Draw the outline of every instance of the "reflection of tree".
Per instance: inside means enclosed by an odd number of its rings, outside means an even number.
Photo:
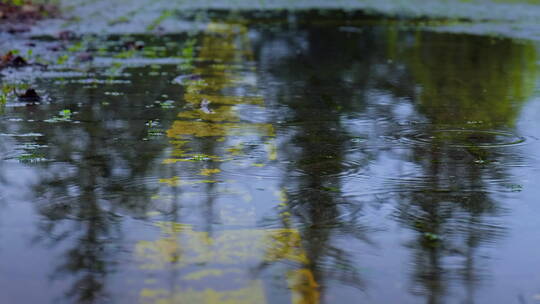
[[[457,279],[464,284],[467,303],[473,303],[475,287],[487,273],[481,268],[483,251],[504,232],[497,219],[504,211],[488,192],[494,181],[505,180],[508,172],[490,163],[505,163],[505,155],[496,149],[482,148],[479,141],[496,142],[496,136],[482,131],[497,128],[512,128],[521,105],[531,93],[535,78],[535,50],[531,44],[515,42],[508,40],[445,34],[421,33],[416,36],[416,43],[411,49],[403,53],[403,58],[421,90],[417,100],[418,110],[431,124],[414,130],[419,134],[434,134],[429,142],[415,144],[411,148],[411,159],[420,166],[420,178],[400,181],[398,186],[403,190],[398,196],[397,220],[416,232],[416,237],[409,245],[414,255],[413,291],[426,297],[426,303],[441,303],[448,294],[450,282]],[[449,128],[464,128],[473,129],[469,133],[445,132]]]
[[[519,107],[533,91],[535,85],[536,63],[536,50],[532,43],[513,41],[509,39],[500,39],[463,35],[432,33],[421,33],[416,36],[415,45],[407,52],[405,60],[421,91],[418,101],[418,109],[435,124],[463,124],[467,122],[481,123],[486,127],[512,127],[519,111]]]
[[[359,170],[373,156],[363,151],[350,152],[354,149],[353,137],[342,122],[342,115],[364,107],[362,96],[354,98],[356,89],[367,86],[365,74],[359,73],[357,69],[366,67],[358,63],[358,54],[362,54],[362,59],[369,62],[372,58],[371,50],[355,43],[341,34],[322,28],[310,29],[279,35],[268,34],[262,41],[260,53],[274,55],[260,59],[264,64],[267,59],[271,64],[268,68],[271,72],[272,82],[295,84],[278,88],[273,93],[281,106],[286,105],[289,111],[283,114],[286,119],[282,134],[279,158],[290,162],[282,171],[287,172],[282,177],[283,192],[280,197],[284,204],[280,209],[280,217],[272,224],[284,227],[298,227],[301,238],[301,245],[306,254],[307,262],[303,267],[310,272],[316,285],[311,284],[311,289],[316,288],[317,298],[305,303],[317,303],[324,299],[326,289],[335,281],[358,288],[364,285],[358,270],[360,266],[356,255],[340,242],[353,239],[371,243],[369,234],[373,229],[362,223],[360,203],[350,203],[343,197],[342,184],[348,170]],[[351,88],[351,83],[355,84],[355,89]]]
[[[268,65],[272,81],[291,84],[282,89],[270,87],[269,91],[280,104],[285,104],[289,110],[284,115],[291,126],[280,141],[288,143],[280,147],[281,158],[290,160],[283,183],[288,195],[287,213],[291,213],[291,219],[282,216],[281,226],[300,225],[303,243],[315,280],[324,288],[326,281],[337,277],[332,274],[339,267],[329,261],[334,253],[341,258],[348,256],[342,246],[333,247],[332,243],[346,232],[363,236],[364,228],[343,220],[342,211],[341,184],[346,181],[350,136],[339,117],[361,114],[358,110],[376,114],[373,119],[397,120],[394,116],[398,103],[387,103],[366,96],[371,90],[415,101],[417,112],[408,117],[418,121],[428,121],[432,124],[409,125],[406,134],[420,134],[422,142],[407,142],[409,153],[400,152],[398,158],[418,165],[417,178],[391,181],[391,189],[398,189],[396,219],[417,233],[416,239],[409,244],[414,257],[413,284],[415,291],[428,296],[428,303],[440,303],[448,294],[449,283],[458,281],[466,285],[468,301],[473,301],[475,286],[486,276],[481,257],[485,249],[505,232],[496,219],[504,212],[488,191],[495,181],[506,180],[508,174],[503,167],[489,164],[504,163],[504,153],[487,149],[478,144],[496,142],[497,134],[482,131],[512,128],[521,105],[532,92],[535,73],[535,50],[531,44],[490,38],[429,33],[387,33],[379,27],[362,32],[362,39],[344,39],[337,34],[325,35],[325,29],[317,29],[317,37],[304,30],[289,34],[270,34],[261,41],[259,61]],[[393,136],[404,128],[388,123],[382,133]],[[469,128],[471,133],[433,133],[434,130]],[[386,44],[370,38],[376,34],[388,38]],[[354,156],[371,159],[367,149]],[[389,50],[393,60],[388,62],[383,54]],[[367,97],[369,104],[357,102]],[[359,279],[351,275],[352,281]]]
[[[396,215],[398,220],[416,232],[416,238],[409,245],[414,255],[413,290],[422,295],[427,294],[427,303],[440,303],[447,293],[447,284],[456,279],[461,280],[468,289],[474,290],[474,286],[484,277],[484,269],[479,268],[482,263],[481,258],[483,246],[487,246],[496,240],[504,231],[497,221],[497,217],[501,215],[502,211],[487,193],[479,191],[476,185],[471,186],[460,182],[453,182],[452,186],[460,190],[450,190],[434,177],[421,186],[415,185],[409,185],[405,182],[400,185],[406,189],[411,189],[399,195],[399,203]],[[444,170],[438,171],[434,167],[432,173],[436,177]],[[454,264],[448,259],[453,259],[460,261]]]
[[[102,298],[106,296],[106,280],[107,276],[113,269],[113,263],[109,257],[117,250],[114,247],[115,239],[114,232],[110,231],[111,227],[118,225],[99,206],[94,197],[88,197],[82,196],[81,199],[85,199],[85,203],[79,205],[81,208],[77,214],[61,215],[53,206],[48,206],[49,208],[42,210],[43,215],[51,219],[51,217],[62,216],[66,217],[71,216],[77,217],[79,222],[75,226],[78,232],[77,240],[74,247],[66,251],[63,260],[57,268],[53,278],[65,278],[65,276],[73,276],[73,281],[71,289],[66,292],[66,296],[75,300],[79,303],[92,303],[101,301]],[[65,231],[63,237],[76,237],[72,233]],[[46,227],[45,233],[50,233],[50,227]],[[47,223],[51,226],[57,224]],[[61,220],[55,217],[55,221]],[[57,242],[62,239],[52,241]]]
[[[47,158],[52,160],[38,165],[39,180],[33,191],[39,199],[37,208],[41,218],[38,240],[64,250],[63,255],[54,260],[56,272],[50,276],[70,283],[70,287],[65,289],[65,296],[71,301],[82,303],[102,302],[108,295],[107,281],[117,262],[122,240],[123,216],[143,217],[151,207],[151,195],[155,192],[154,185],[145,182],[153,170],[153,166],[165,145],[155,141],[142,141],[147,132],[144,119],[133,119],[139,115],[150,118],[157,113],[152,110],[146,110],[151,113],[136,112],[145,109],[145,99],[134,101],[128,105],[111,102],[110,107],[98,106],[103,99],[82,89],[77,85],[66,85],[56,97],[60,99],[75,100],[81,103],[78,108],[67,103],[60,106],[78,109],[72,118],[81,122],[44,123],[37,143],[45,147]],[[39,109],[34,113],[26,114],[41,117],[47,114]],[[20,125],[31,130],[36,126],[29,123]],[[121,90],[121,88],[110,85],[109,90]],[[157,88],[162,79],[154,79]],[[133,149],[130,145],[138,145],[138,150]],[[134,94],[139,92],[129,91]]]

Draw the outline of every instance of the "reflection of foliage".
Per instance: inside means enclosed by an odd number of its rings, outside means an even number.
[[[468,301],[472,301],[475,287],[486,274],[481,265],[481,250],[504,234],[504,229],[497,221],[504,211],[488,192],[489,181],[505,180],[507,174],[499,167],[478,165],[498,162],[504,164],[504,155],[489,147],[499,133],[490,130],[494,128],[512,128],[519,113],[520,105],[527,100],[534,87],[536,53],[533,45],[528,43],[518,43],[508,40],[460,35],[421,33],[416,37],[416,44],[405,53],[405,60],[419,87],[418,110],[433,124],[417,128],[419,133],[428,135],[425,141],[411,147],[411,159],[419,165],[421,178],[395,182],[402,191],[397,196],[399,203],[395,218],[415,232],[415,237],[409,244],[413,254],[414,268],[412,272],[413,293],[426,296],[428,303],[439,303],[449,292],[450,282],[457,279],[466,286]],[[456,132],[448,131],[434,132],[432,128],[443,128],[448,125],[487,130],[479,132]]]
[[[435,123],[447,124],[468,122],[483,123],[487,127],[512,126],[518,114],[519,104],[524,102],[534,89],[536,72],[536,51],[534,45],[528,42],[517,43],[508,39],[499,39],[463,35],[432,33],[419,33],[416,38],[415,46],[406,53],[406,61],[421,90],[419,101],[419,110]]]

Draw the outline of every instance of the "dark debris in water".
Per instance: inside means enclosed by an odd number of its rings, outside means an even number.
[[[14,53],[10,51],[3,55],[0,59],[0,69],[6,68],[9,67],[15,67],[15,68],[27,66],[28,62],[22,57],[14,54]]]
[[[18,96],[19,100],[25,102],[31,102],[33,103],[41,101],[41,96],[37,93],[35,89],[30,88],[25,91],[25,93]]]

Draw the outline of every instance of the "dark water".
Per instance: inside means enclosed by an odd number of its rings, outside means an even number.
[[[537,48],[532,42],[476,36],[427,32],[411,27],[372,23],[357,24],[327,19],[322,22],[211,22],[203,32],[179,35],[91,36],[70,42],[74,54],[85,47],[94,53],[93,62],[52,65],[47,71],[15,71],[10,77],[36,76],[31,84],[49,99],[36,106],[9,100],[0,119],[0,272],[0,303],[499,303],[540,303],[540,243],[537,181],[540,177],[540,104],[537,81]],[[128,41],[144,41],[144,49],[136,51]],[[36,38],[37,44],[51,41]]]

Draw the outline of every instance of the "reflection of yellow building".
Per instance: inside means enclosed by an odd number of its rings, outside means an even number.
[[[316,282],[312,272],[308,269],[299,269],[294,271],[289,272],[288,276],[288,280],[289,286],[292,292],[292,304],[314,304],[319,303],[319,296],[318,285]]]
[[[142,303],[226,303],[237,304],[266,303],[269,290],[264,289],[269,278],[253,275],[265,265],[280,263],[276,275],[281,277],[281,282],[286,282],[290,293],[280,290],[293,304],[317,304],[319,299],[318,286],[311,271],[307,268],[309,262],[303,249],[299,232],[294,229],[248,229],[254,225],[245,223],[255,218],[255,210],[250,193],[238,193],[238,203],[231,201],[222,206],[214,205],[222,222],[241,228],[215,231],[211,234],[203,231],[196,231],[193,226],[172,222],[156,222],[162,234],[159,239],[137,242],[136,254],[141,263],[140,270],[158,276],[174,271],[176,279],[172,286],[156,280],[146,284],[140,293]],[[184,99],[192,108],[179,114],[178,118],[167,132],[174,150],[164,164],[181,166],[187,162],[220,163],[244,157],[249,160],[249,155],[244,154],[244,140],[249,140],[251,146],[258,141],[261,149],[267,153],[269,162],[277,159],[277,150],[272,139],[275,135],[272,124],[242,122],[237,112],[241,106],[264,107],[264,101],[261,97],[237,92],[245,92],[254,80],[253,67],[246,63],[253,61],[246,28],[240,25],[211,23],[202,39],[195,66],[191,72],[198,77],[185,83]],[[220,175],[221,170],[217,168],[202,168],[188,181],[175,176],[158,180],[161,184],[176,187],[198,184],[216,183],[203,177]],[[211,155],[190,152],[189,144],[215,137],[216,146],[222,145],[223,155]],[[264,164],[253,163],[253,170]]]
[[[194,231],[191,226],[170,222],[156,222],[164,237],[154,241],[140,241],[136,247],[136,253],[142,264],[141,268],[145,270],[160,271],[171,269],[178,269],[182,272],[179,286],[199,285],[205,288],[183,287],[178,290],[168,291],[162,288],[145,288],[141,293],[142,301],[154,303],[188,303],[193,300],[198,300],[190,303],[266,303],[264,293],[263,282],[259,279],[253,279],[251,274],[259,265],[286,260],[292,269],[285,275],[292,294],[290,303],[318,303],[318,287],[310,270],[304,268],[308,263],[306,255],[302,248],[300,235],[296,229],[242,230],[227,230],[216,233],[212,238],[205,232]]]
[[[210,122],[188,121],[175,121],[171,129],[168,130],[167,134],[172,137],[183,135],[192,135],[197,137],[218,136],[240,136],[251,135],[274,136],[273,126],[269,124],[259,124],[247,123],[243,124],[237,123],[216,123]]]
[[[226,304],[247,304],[266,303],[265,301],[263,289],[260,281],[252,281],[247,287],[229,291],[216,291],[212,289],[207,289],[203,291],[196,291],[192,289],[184,290],[180,293],[170,294],[165,290],[161,289],[157,290],[152,290],[146,289],[141,292],[142,299],[142,303],[165,304],[185,304],[199,303]]]
[[[239,120],[236,110],[237,105],[253,105],[264,106],[264,100],[258,96],[245,96],[223,95],[223,90],[242,84],[242,78],[246,68],[245,61],[252,60],[246,28],[238,25],[211,23],[208,27],[206,34],[203,38],[201,47],[197,57],[200,61],[215,62],[197,65],[193,70],[193,74],[200,76],[202,78],[187,82],[184,100],[193,105],[194,110],[182,112],[177,117],[190,120],[177,120],[166,134],[170,137],[175,137],[187,135],[192,135],[197,137],[206,136],[236,136],[248,134],[253,134],[263,136],[274,136],[272,124],[252,124],[232,123]],[[201,107],[202,102],[214,105],[211,112]],[[191,121],[196,119],[201,121]]]
[[[275,132],[272,125],[265,123],[241,123],[237,111],[240,105],[264,106],[264,100],[259,96],[239,96],[229,93],[224,94],[224,90],[248,84],[253,76],[253,69],[245,63],[252,60],[252,55],[247,34],[247,28],[242,25],[210,23],[202,40],[201,47],[197,55],[197,61],[204,62],[193,67],[192,73],[200,77],[186,82],[184,100],[192,105],[192,110],[180,112],[178,118],[167,132],[167,136],[171,138],[202,137],[218,137],[222,142],[224,137],[235,137],[252,136],[272,138]],[[179,153],[173,153],[175,158],[166,160],[167,163],[175,163],[174,159],[184,159],[190,155],[184,149]]]

